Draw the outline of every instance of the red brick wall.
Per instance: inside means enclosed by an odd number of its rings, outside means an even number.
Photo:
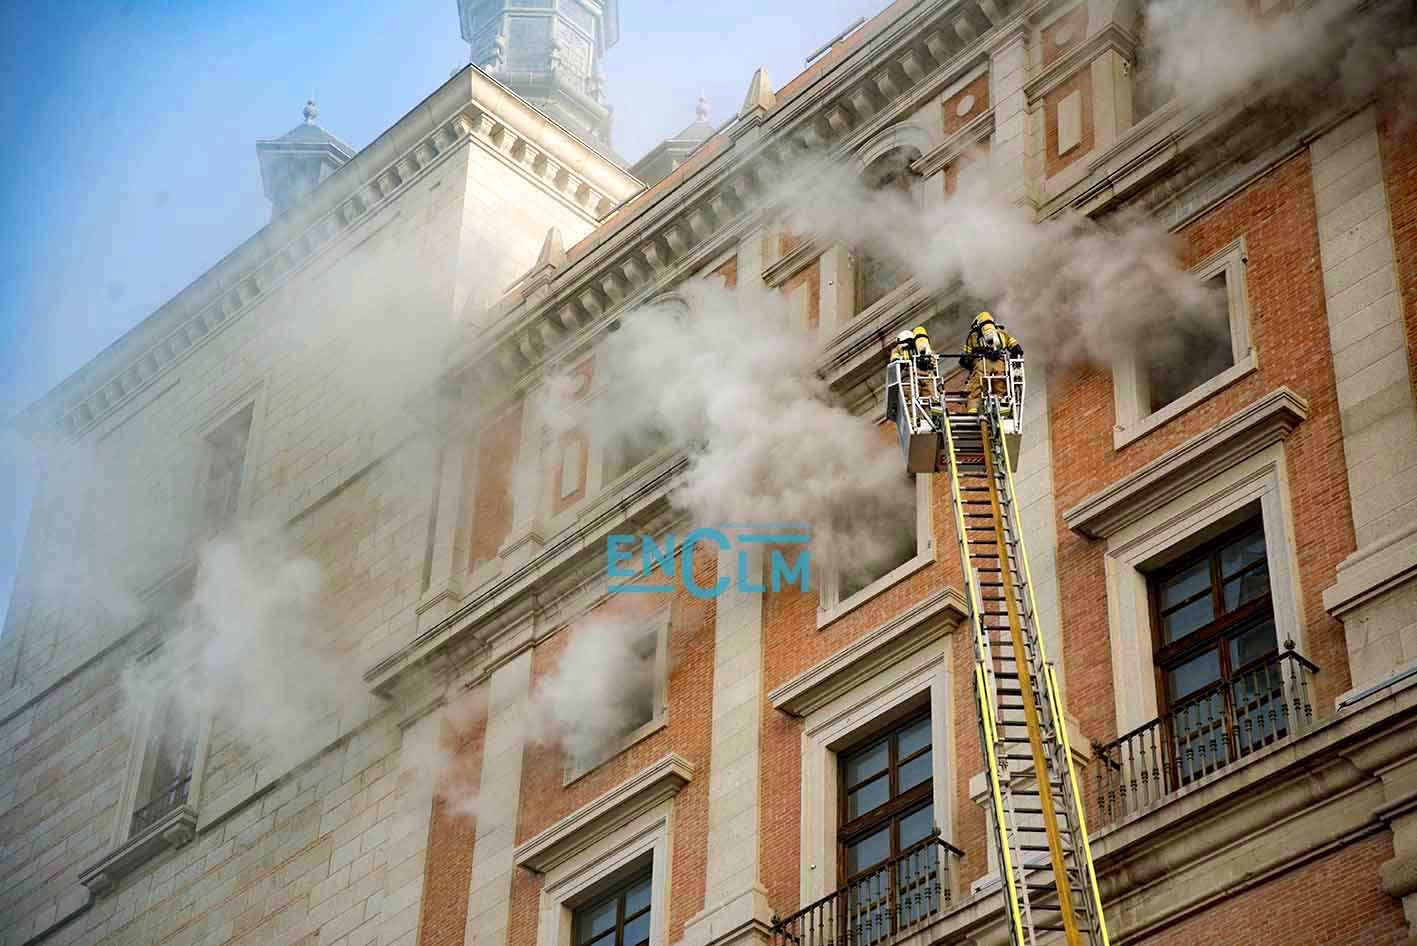
[[[1198,261],[1245,234],[1249,258],[1247,272],[1252,340],[1259,352],[1259,370],[1118,452],[1111,447],[1115,413],[1110,372],[1080,369],[1049,384],[1056,507],[1059,513],[1282,384],[1308,399],[1311,415],[1288,437],[1286,448],[1309,657],[1323,669],[1317,680],[1316,704],[1327,705],[1349,685],[1343,629],[1323,608],[1322,591],[1334,583],[1337,563],[1355,548],[1328,336],[1309,162],[1301,153],[1186,227],[1179,235],[1185,263]],[[1069,706],[1089,738],[1104,739],[1116,736],[1103,563],[1104,541],[1089,541],[1067,530],[1059,518],[1058,576],[1062,602]]]
[[[820,266],[817,260],[784,283],[781,290],[785,294],[791,294],[799,286],[805,284],[808,289],[807,314],[807,327],[814,330],[819,324],[820,312]]]
[[[962,128],[990,107],[990,75],[986,72],[950,97],[943,100],[941,105],[944,134],[948,135]],[[961,102],[971,95],[975,101],[965,110],[963,115],[959,114]]]
[[[916,602],[945,587],[963,588],[948,485],[942,477],[933,479],[931,501],[936,561],[820,630],[816,627],[819,593],[816,574],[810,592],[788,589],[764,595],[764,702],[768,692],[839,650]],[[801,787],[801,722],[769,708],[763,713],[761,750],[763,755],[761,847],[762,878],[773,908],[784,915],[799,906]],[[984,835],[982,813],[966,801],[968,776],[981,769],[976,722],[969,682],[973,660],[968,631],[963,627],[955,636],[953,661],[957,686],[953,706],[954,754],[949,762],[958,817],[951,840],[972,855],[966,869],[979,868],[984,862],[984,850],[974,838]],[[893,438],[883,449],[896,449]],[[949,837],[951,826],[941,825]]]
[[[518,844],[596,798],[672,750],[694,765],[694,779],[676,796],[669,926],[669,942],[680,939],[684,922],[703,908],[705,881],[714,641],[714,601],[696,598],[682,589],[675,593],[630,595],[611,599],[605,608],[652,610],[669,600],[671,608],[669,650],[668,725],[570,784],[563,786],[564,758],[555,746],[528,744],[524,755],[520,807],[516,836]],[[534,946],[541,880],[537,874],[519,868],[513,877],[510,946]],[[533,691],[539,679],[553,671],[570,638],[562,631],[536,648],[533,657]],[[694,556],[695,580],[701,586],[710,586],[717,580],[715,556],[700,553]]]
[[[1401,904],[1379,888],[1378,865],[1392,857],[1391,835],[1383,831],[1220,902],[1136,943],[1140,946],[1210,946],[1405,946],[1408,942]]]
[[[1050,177],[1060,172],[1077,160],[1090,154],[1094,146],[1093,102],[1090,68],[1084,65],[1078,72],[1044,96],[1045,116],[1045,174]],[[1059,154],[1059,133],[1058,104],[1075,90],[1081,90],[1081,141],[1064,155]]]
[[[1088,17],[1087,3],[1082,3],[1074,10],[1049,25],[1042,35],[1043,63],[1045,67],[1051,64],[1087,37]],[[1066,41],[1062,43],[1057,42],[1058,35],[1066,29]]]
[[[1398,103],[1395,89],[1381,107],[1379,121],[1379,138],[1393,233],[1398,280],[1406,328],[1409,362],[1409,375],[1417,395],[1417,121],[1411,116],[1411,103]]]
[[[430,827],[418,944],[422,946],[463,946],[476,826],[476,819],[452,810],[444,799],[435,799]],[[485,720],[471,728],[459,742],[460,783],[475,792],[480,776]],[[457,738],[445,730],[444,738]]]
[[[510,528],[513,511],[511,496],[511,472],[518,453],[523,409],[520,403],[492,422],[482,435],[478,451],[475,491],[471,502],[470,535],[470,568],[475,570],[478,565],[495,558]]]

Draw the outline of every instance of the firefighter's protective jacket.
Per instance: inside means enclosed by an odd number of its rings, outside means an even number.
[[[1003,358],[1005,353],[1017,357],[1024,353],[1019,341],[1004,330],[1003,326],[996,323],[985,323],[972,327],[966,338],[959,361],[960,365],[967,370],[972,369],[977,358],[996,359]],[[991,326],[994,330],[992,339],[988,330]]]

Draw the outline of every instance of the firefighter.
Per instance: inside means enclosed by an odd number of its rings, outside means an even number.
[[[990,312],[981,312],[975,317],[965,341],[959,361],[961,366],[970,372],[967,387],[966,413],[978,413],[983,397],[984,379],[986,375],[996,376],[991,379],[992,394],[1005,395],[1005,377],[1007,373],[1007,356],[1021,357],[1023,353],[1021,345],[999,325],[995,323]]]
[[[911,332],[902,330],[897,336],[896,343],[891,352],[891,361],[898,361],[907,360],[910,356],[910,350],[912,345],[913,337]]]

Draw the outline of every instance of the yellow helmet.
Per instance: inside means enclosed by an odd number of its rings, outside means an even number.
[[[928,332],[924,326],[917,326],[913,331],[913,335],[918,338],[921,337],[925,337],[928,341]]]
[[[982,311],[973,320],[973,327],[979,327],[986,323],[994,324],[994,320],[991,314],[986,311]]]

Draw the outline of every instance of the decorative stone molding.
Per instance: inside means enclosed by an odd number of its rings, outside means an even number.
[[[545,873],[651,807],[678,793],[693,778],[694,766],[676,753],[670,753],[593,801],[588,803],[518,846],[514,852],[514,863],[539,873]]]
[[[773,707],[791,716],[802,717],[814,711],[867,678],[896,663],[952,630],[968,617],[968,605],[956,589],[948,586],[917,603],[833,655],[771,691],[767,696]]]
[[[1337,582],[1323,593],[1325,609],[1333,616],[1341,619],[1343,615],[1405,582],[1417,579],[1417,524],[1390,535],[1355,553],[1339,564]]]
[[[1025,84],[1024,92],[1028,101],[1033,102],[1045,96],[1088,65],[1099,56],[1110,50],[1115,51],[1126,61],[1131,61],[1135,54],[1136,40],[1130,33],[1115,24],[1109,25],[1071,48],[1051,64],[1045,70]]]
[[[912,170],[924,178],[933,175],[992,135],[995,127],[995,113],[991,107],[977,116],[934,148],[923,155],[912,164]]]
[[[197,812],[186,805],[178,807],[156,822],[141,834],[108,852],[98,861],[80,873],[79,880],[95,896],[101,896],[109,892],[126,876],[148,861],[167,850],[183,847],[196,836]]]
[[[731,130],[705,143],[684,168],[624,207],[620,215],[571,251],[572,259],[551,281],[548,295],[535,301],[512,297],[493,307],[496,323],[454,370],[506,388],[547,360],[565,357],[567,347],[579,344],[581,332],[647,295],[676,271],[677,263],[737,224],[749,208],[768,197],[771,187],[798,157],[822,152],[849,153],[920,104],[917,99],[977,65],[977,39],[1010,20],[1018,0],[965,0],[946,9],[918,8],[887,23],[817,81],[829,86],[811,95],[779,95],[774,110],[759,118],[761,133],[734,140]],[[555,319],[554,344],[534,344],[540,322]],[[645,267],[626,263],[652,256],[657,265]],[[613,292],[603,285],[607,273],[615,273]],[[671,189],[679,191],[676,201],[664,199]]]
[[[469,67],[449,81],[424,104],[330,176],[296,208],[264,228],[119,343],[116,368],[105,354],[91,372],[83,371],[27,412],[23,422],[36,429],[55,428],[68,437],[81,436],[177,365],[393,199],[463,142],[473,142],[495,154],[593,223],[633,192],[637,182],[623,174],[617,182],[609,172],[594,174],[591,165],[536,114],[476,67]],[[498,118],[486,110],[489,105],[510,112]],[[446,117],[429,120],[438,105]],[[121,351],[137,343],[139,350]]]
[[[1092,495],[1062,514],[1067,527],[1091,539],[1105,538],[1228,467],[1285,438],[1308,414],[1308,402],[1284,385],[1153,460],[1140,469]]]

